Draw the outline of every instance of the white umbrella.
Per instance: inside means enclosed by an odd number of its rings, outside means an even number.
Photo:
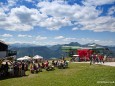
[[[37,55],[32,58],[34,59],[43,59],[43,57],[38,55]]]
[[[27,56],[22,57],[26,60],[30,60],[31,58],[32,57]]]
[[[80,55],[72,55],[76,57]]]
[[[8,60],[5,60],[1,63],[5,65],[7,61],[8,65],[10,65],[12,64],[12,62]]]
[[[18,60],[24,60],[24,58],[22,57],[20,58],[16,59]]]

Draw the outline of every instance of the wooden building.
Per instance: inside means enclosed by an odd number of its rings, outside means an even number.
[[[4,43],[6,42],[0,41],[0,58],[8,57],[17,55],[17,51],[13,50],[8,50],[8,44]]]
[[[7,44],[2,41],[0,41],[0,58],[3,58],[7,56],[8,46]]]

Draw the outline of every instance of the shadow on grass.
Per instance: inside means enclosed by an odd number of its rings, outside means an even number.
[[[26,75],[22,76],[3,76],[1,77],[0,75],[0,80],[4,80],[14,78],[20,78],[29,76],[30,75]]]

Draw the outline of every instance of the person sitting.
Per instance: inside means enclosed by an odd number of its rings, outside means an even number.
[[[38,63],[38,71],[41,72],[42,72],[42,69],[40,63]]]
[[[58,63],[58,67],[59,69],[63,68],[64,65],[64,61],[63,60],[59,60]]]
[[[45,67],[48,67],[49,64],[48,59],[45,63]]]
[[[50,64],[49,63],[47,68],[46,66],[46,70],[48,71],[50,71],[54,70],[54,66]]]
[[[30,72],[33,73],[34,73],[34,68],[33,64],[30,64]]]
[[[42,68],[45,68],[45,65],[42,61]]]
[[[61,61],[59,59],[57,62],[57,67],[60,68],[61,68]]]
[[[56,61],[52,60],[52,65],[55,66],[55,62]]]
[[[64,60],[64,64],[63,68],[67,68],[68,66],[68,64],[66,60]]]
[[[38,73],[38,70],[36,64],[34,62],[33,66],[34,68],[34,72],[37,73]]]

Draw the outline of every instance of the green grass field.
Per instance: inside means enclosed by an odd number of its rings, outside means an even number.
[[[100,65],[92,65],[90,66],[89,64],[85,63],[69,63],[69,68],[65,69],[56,69],[53,71],[48,71],[42,70],[44,71],[37,74],[30,74],[28,70],[27,72],[27,76],[24,77],[12,78],[1,80],[0,81],[0,86],[115,86],[115,67],[104,66]]]

